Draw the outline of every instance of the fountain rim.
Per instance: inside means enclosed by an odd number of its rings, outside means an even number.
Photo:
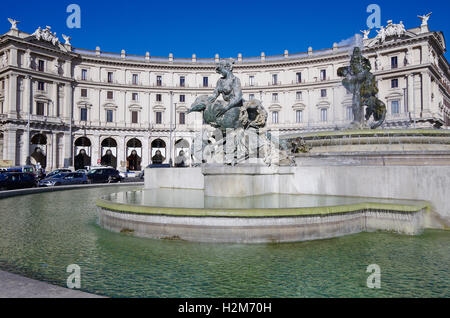
[[[229,209],[178,208],[150,206],[113,202],[102,197],[97,199],[96,203],[97,207],[117,213],[128,214],[148,215],[182,217],[217,217],[240,218],[295,217],[305,217],[334,215],[352,213],[357,213],[365,210],[378,211],[389,211],[399,213],[416,213],[424,210],[428,212],[431,206],[429,202],[425,201],[420,201],[414,202],[412,199],[410,204],[382,203],[372,202],[368,198],[368,202],[339,205],[312,207],[286,208],[277,208]]]
[[[283,139],[299,137],[306,138],[310,138],[314,137],[318,138],[323,137],[342,137],[346,136],[350,137],[357,136],[390,136],[401,135],[412,136],[416,135],[433,136],[450,136],[450,130],[434,129],[376,129],[378,130],[366,129],[357,130],[353,129],[342,129],[344,130],[332,131],[318,131],[314,132],[300,133],[289,135],[283,136]]]

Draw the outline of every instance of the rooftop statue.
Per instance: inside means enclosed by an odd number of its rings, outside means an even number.
[[[11,30],[18,30],[17,25],[18,23],[19,25],[20,21],[10,18],[8,18],[8,20],[11,24]]]
[[[428,21],[432,13],[433,12],[431,12],[427,14],[422,16],[418,15],[418,16],[421,20],[422,21],[421,26],[425,26],[428,25]]]
[[[350,62],[350,66],[338,68],[337,75],[345,78],[341,81],[345,88],[351,92],[353,96],[352,103],[352,110],[354,119],[350,127],[361,129],[366,127],[365,120],[369,120],[373,115],[374,121],[369,128],[375,129],[381,126],[385,120],[386,112],[386,106],[382,101],[377,98],[378,90],[375,78],[371,72],[371,66],[369,60],[363,56],[359,47],[355,47]],[[365,116],[363,115],[364,106],[367,106]]]
[[[188,110],[188,114],[194,112],[203,112],[204,122],[217,129],[212,136],[211,140],[203,134],[197,138],[192,147],[193,160],[199,162],[224,163],[233,165],[243,162],[249,158],[260,158],[268,165],[285,162],[292,165],[293,161],[284,150],[280,150],[280,143],[264,130],[267,120],[267,112],[260,101],[253,99],[246,102],[243,97],[240,80],[233,73],[234,60],[226,60],[218,63],[216,70],[221,76],[211,97],[206,95],[199,96]],[[224,100],[218,100],[221,95]],[[206,152],[208,158],[204,159]]]

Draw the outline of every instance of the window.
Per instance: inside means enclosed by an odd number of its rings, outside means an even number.
[[[87,89],[81,89],[81,97],[87,97]]]
[[[156,81],[157,86],[162,86],[162,76],[158,75]]]
[[[134,85],[138,85],[138,74],[133,74],[132,77],[132,84]]]
[[[162,124],[162,112],[156,112],[156,124]]]
[[[107,77],[108,84],[109,83],[113,83],[113,72],[108,72]]]
[[[296,94],[296,100],[302,100],[302,92],[301,91],[297,91]]]
[[[38,84],[38,90],[40,91],[44,91],[45,89],[45,83],[41,81],[39,81]]]
[[[392,79],[391,82],[391,88],[398,88],[398,79]]]
[[[203,87],[208,87],[208,77],[203,77]]]
[[[81,80],[87,80],[87,71],[86,69],[82,69],[81,74]]]
[[[162,95],[160,94],[156,94],[156,100],[157,102],[161,102],[162,100]]]
[[[42,72],[44,72],[45,66],[45,61],[41,60],[39,60],[38,63],[38,70]]]
[[[254,86],[254,76],[249,76],[249,86]]]
[[[180,78],[180,87],[185,87],[185,78],[186,77],[182,76]]]
[[[352,121],[354,118],[353,114],[353,110],[351,106],[350,106],[346,108],[346,119],[350,121]]]
[[[132,111],[131,114],[131,121],[133,124],[137,124],[138,122],[138,111]]]
[[[278,83],[278,76],[277,74],[273,74],[272,77],[272,85],[277,85]]]
[[[321,96],[322,98],[327,97],[327,90],[325,89],[321,89]]]
[[[113,110],[106,110],[106,121],[110,123],[113,122]]]
[[[272,100],[273,102],[277,102],[278,100],[278,93],[273,93],[272,96]]]
[[[5,89],[5,82],[6,81],[2,80],[1,85],[1,89]]]
[[[83,121],[87,121],[87,108],[81,108],[80,111],[80,120]]]
[[[392,114],[399,114],[399,102],[397,99],[396,101],[392,101],[391,104],[391,108]]]
[[[253,100],[255,97],[255,95],[253,94],[249,94],[249,100]]]
[[[274,111],[273,113],[272,111],[272,123],[274,124],[278,124],[278,111]]]
[[[36,115],[40,116],[44,116],[45,106],[46,105],[42,102],[37,102],[36,105]]]
[[[179,101],[182,103],[186,102],[185,101],[185,95],[180,95],[179,97]]]
[[[113,99],[114,96],[113,91],[107,91],[107,99]]]
[[[180,112],[179,115],[179,123],[180,125],[184,125],[185,123],[185,114],[184,112]]]
[[[303,111],[301,110],[296,110],[296,123],[301,123],[303,120]]]
[[[326,70],[321,70],[320,73],[320,79],[323,81],[327,80],[326,79]]]
[[[322,122],[326,122],[327,120],[327,110],[328,109],[325,108],[321,109],[321,120]]]
[[[301,83],[302,81],[302,74],[303,73],[300,72],[296,73],[296,81],[297,83]]]
[[[395,57],[391,57],[391,68],[393,69],[398,68],[398,58],[396,55]]]
[[[138,93],[132,93],[132,100],[134,101],[138,101]]]

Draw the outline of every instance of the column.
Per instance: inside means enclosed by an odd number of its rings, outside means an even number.
[[[16,165],[21,163],[16,163],[16,145],[17,139],[16,134],[17,136],[17,130],[15,129],[11,129],[11,128],[6,131],[5,130],[5,134],[4,139],[5,137],[4,143],[6,143],[6,158],[4,153],[4,157],[8,160],[11,160],[13,165]]]
[[[64,156],[64,167],[67,168],[71,167],[73,166],[72,155],[72,146],[73,148],[72,141],[72,137],[70,133],[71,132],[66,131],[64,134],[63,140]]]
[[[414,74],[409,74],[407,77],[407,98],[408,110],[413,118],[417,117],[416,112],[417,109],[415,105],[414,104]]]
[[[146,134],[145,134],[142,139],[142,155],[141,168],[143,169],[148,165],[150,164],[149,155],[149,136]]]
[[[55,117],[58,115],[58,110],[57,112],[58,104],[58,84],[57,82],[53,82],[52,87],[52,106],[51,111],[49,115]]]
[[[117,142],[117,170],[126,168],[126,164],[124,165],[121,164],[124,163],[126,159],[125,158],[126,155],[125,150],[126,143],[125,142],[125,137],[119,137],[115,138]]]
[[[53,137],[52,133],[46,133],[47,144],[46,145],[46,171],[49,172],[53,170],[54,169],[53,164],[53,159],[52,161],[53,155]]]
[[[56,133],[53,133],[52,136],[52,165],[54,169],[58,168],[57,155],[58,140],[57,136],[58,137]]]
[[[65,99],[64,116],[64,120],[72,120],[71,115],[72,117],[72,109],[73,93],[72,88],[70,84],[65,84]]]
[[[9,97],[8,116],[10,118],[17,118],[17,75],[15,74],[10,74],[9,77],[9,82],[8,93]]]
[[[423,72],[422,75],[422,89],[423,109],[423,117],[427,117],[431,116],[431,78],[428,72]]]
[[[101,151],[100,148],[101,148],[100,143],[100,137],[97,135],[95,136],[90,137],[91,143],[91,165],[93,166],[97,166],[98,164],[98,160],[101,159],[100,152]]]
[[[126,126],[127,122],[127,93],[128,92],[124,91],[124,99],[123,103],[124,101],[123,108],[123,126]],[[120,107],[119,108],[120,110]]]

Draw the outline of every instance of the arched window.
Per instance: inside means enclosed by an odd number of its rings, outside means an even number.
[[[102,141],[101,146],[104,147],[117,147],[117,143],[114,139],[109,137]]]
[[[46,145],[47,143],[47,139],[45,135],[41,134],[37,134],[31,138],[31,144],[40,145]]]
[[[82,137],[78,138],[75,142],[75,146],[80,147],[90,147],[91,145],[91,141],[86,137]]]
[[[155,140],[151,143],[151,147],[154,148],[164,148],[166,147],[166,143],[161,139],[157,139]]]
[[[134,138],[130,140],[127,143],[127,147],[136,148],[141,148],[142,146],[142,145],[141,141],[136,138]]]

